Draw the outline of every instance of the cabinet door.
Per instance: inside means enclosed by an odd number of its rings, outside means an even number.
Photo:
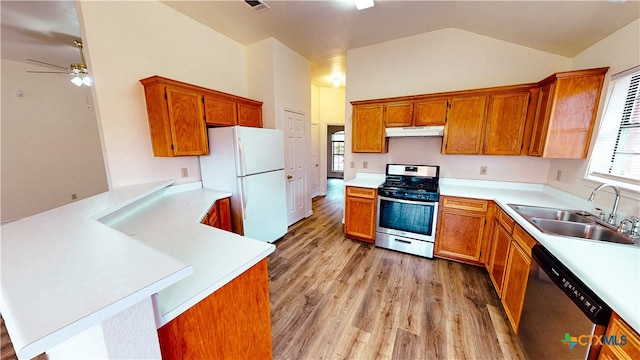
[[[230,207],[230,198],[225,198],[217,201],[218,212],[219,222],[219,228],[231,232],[232,230],[231,212]]]
[[[172,144],[173,154],[177,156],[182,155],[203,155],[208,153],[208,145],[206,127],[200,93],[190,90],[171,86],[167,86],[166,90],[169,118],[172,134]]]
[[[491,256],[489,262],[489,274],[498,294],[501,295],[503,286],[503,282],[508,256],[511,239],[510,233],[496,220],[493,235],[493,244],[491,252]]]
[[[244,126],[261,128],[263,127],[262,112],[262,107],[257,105],[249,104],[238,102],[237,106],[238,118],[238,125]]]
[[[394,102],[392,103],[385,104],[386,112],[385,123],[386,127],[408,127],[413,125],[413,102]]]
[[[481,255],[483,237],[486,220],[486,213],[473,212],[457,209],[451,209],[443,208],[440,215],[438,233],[438,238],[435,245],[435,254],[439,256],[470,263],[479,264]]]
[[[444,153],[449,154],[479,154],[482,147],[482,140],[484,136],[483,127],[485,119],[487,96],[467,96],[467,97],[452,98],[445,129],[443,142],[444,146]]]
[[[640,335],[636,332],[615,313],[613,313],[607,328],[605,335],[609,341],[615,341],[616,343],[611,345],[607,344],[602,346],[599,356],[599,359],[640,359]]]
[[[210,95],[204,95],[204,103],[206,124],[216,126],[228,126],[237,125],[237,111],[236,102],[232,100]]]
[[[434,126],[445,125],[447,115],[448,103],[448,99],[427,99],[416,101],[414,107],[414,126]]]
[[[529,92],[523,92],[507,94],[497,94],[489,96],[489,107],[487,119],[483,153],[486,155],[519,155],[521,150],[529,101]]]
[[[528,279],[529,271],[531,264],[531,258],[519,245],[516,241],[512,241],[510,245],[501,299],[506,313],[514,330],[517,335]]]
[[[545,144],[551,109],[551,104],[553,93],[555,86],[555,82],[544,85],[540,89],[538,101],[529,150],[529,155],[538,156],[542,156]]]
[[[353,107],[352,124],[352,152],[356,153],[360,152],[365,153],[383,153],[387,151],[386,146],[385,130],[384,125],[384,106],[381,104],[375,104],[373,105],[356,105]]]
[[[368,242],[375,243],[376,195],[376,190],[353,187],[347,187],[346,191],[345,210],[345,235],[350,238],[354,238]]]

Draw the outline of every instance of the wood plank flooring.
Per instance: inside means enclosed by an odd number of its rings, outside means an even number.
[[[524,357],[485,269],[440,259],[428,259],[378,248],[371,245],[344,238],[342,224],[343,182],[331,179],[328,195],[313,201],[314,215],[291,226],[287,235],[276,243],[277,249],[269,258],[271,313],[274,359],[523,359]]]

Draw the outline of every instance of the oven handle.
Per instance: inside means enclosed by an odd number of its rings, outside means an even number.
[[[381,196],[378,196],[379,201],[382,200],[397,202],[410,204],[423,205],[428,205],[437,206],[439,202],[425,202],[421,201],[409,200],[390,198]]]

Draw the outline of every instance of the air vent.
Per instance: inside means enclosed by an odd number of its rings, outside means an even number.
[[[251,6],[255,11],[263,11],[269,9],[269,6],[262,1],[260,0],[245,0],[245,2]]]

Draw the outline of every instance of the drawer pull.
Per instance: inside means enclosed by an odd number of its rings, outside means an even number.
[[[394,238],[394,241],[407,244],[411,244],[411,242],[409,241],[400,239]]]

